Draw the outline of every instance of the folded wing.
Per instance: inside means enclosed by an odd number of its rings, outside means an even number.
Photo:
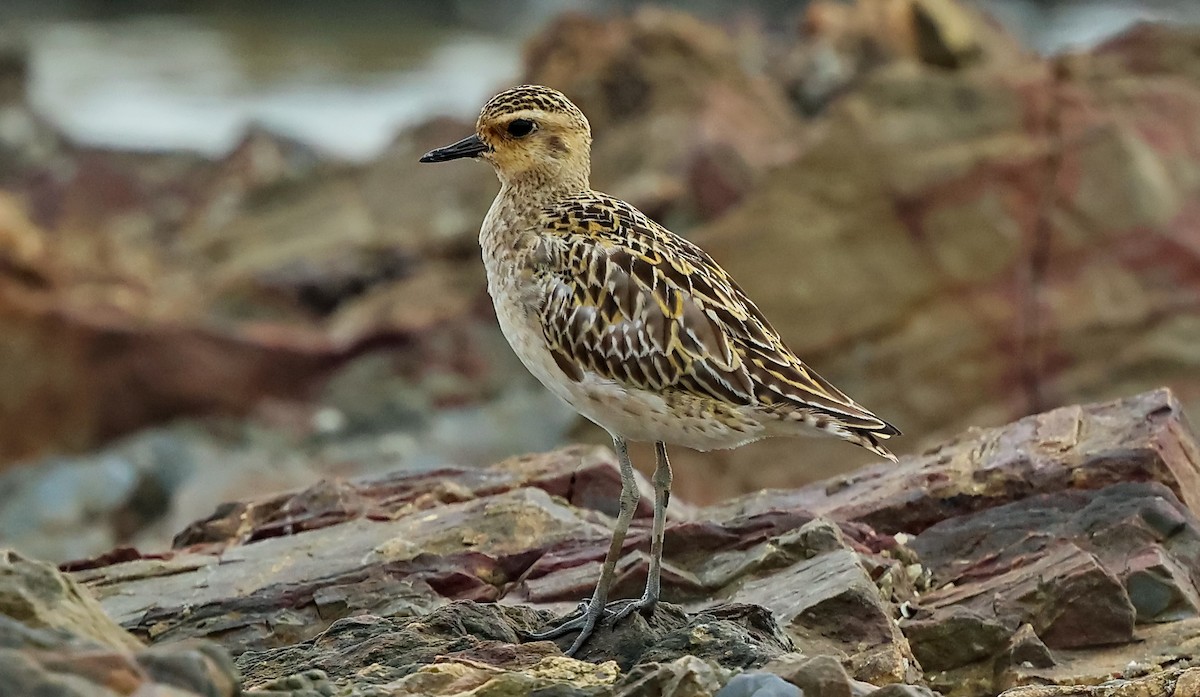
[[[886,438],[899,432],[857,404],[798,360],[738,285],[701,249],[664,229],[624,202],[591,192],[547,209],[537,272],[549,276],[552,291],[540,314],[545,337],[560,368],[573,379],[583,379],[585,371],[629,387],[660,391],[676,390],[733,404],[753,407],[788,418],[817,422],[830,421],[843,430],[869,432],[872,438]]]

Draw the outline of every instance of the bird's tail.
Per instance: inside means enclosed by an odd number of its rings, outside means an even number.
[[[834,415],[832,411],[811,409],[802,411],[796,410],[784,417],[784,422],[799,423],[810,433],[815,430],[863,447],[879,456],[896,463],[896,457],[881,442],[901,433],[899,429],[856,404],[860,414],[852,415],[843,413]]]
[[[900,434],[898,429],[882,421],[884,428],[876,430],[858,429],[847,429],[846,435],[838,434],[847,440],[861,446],[874,453],[893,462],[898,462],[897,457],[879,442]]]

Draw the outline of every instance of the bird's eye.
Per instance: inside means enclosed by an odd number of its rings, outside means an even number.
[[[508,124],[507,129],[508,134],[514,137],[519,138],[525,137],[535,130],[536,125],[533,121],[526,119],[516,119]]]

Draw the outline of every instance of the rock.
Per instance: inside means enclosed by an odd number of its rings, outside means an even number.
[[[138,693],[187,697],[235,697],[240,694],[237,678],[227,654],[212,644],[193,646],[155,647],[132,653],[67,639],[26,629],[14,643],[13,619],[0,615],[0,673],[6,678],[0,689],[2,697],[23,697],[36,694],[50,694],[74,697],[114,697]]]
[[[475,500],[526,487],[540,489],[577,507],[616,515],[621,484],[615,456],[607,448],[569,447],[554,452],[514,457],[488,467],[445,467],[419,472],[404,471],[354,482],[326,481],[300,492],[289,492],[224,507],[205,520],[198,521],[176,536],[174,544],[178,549],[203,544],[234,545],[245,541],[248,532],[253,540],[277,535],[281,526],[293,531],[322,528],[355,518],[396,518],[407,513],[433,508],[437,505]],[[651,516],[653,489],[639,474],[638,479],[643,496],[635,515],[643,518]],[[672,515],[685,515],[690,508],[683,502]]]
[[[1178,675],[1175,685],[1175,694],[1177,697],[1192,694],[1200,694],[1200,668],[1189,668]]]
[[[1056,663],[1051,651],[1040,639],[1031,625],[1024,623],[1011,638],[1004,658],[1010,666],[1018,666],[1036,668],[1052,668]]]
[[[110,649],[128,651],[141,648],[142,644],[109,618],[96,600],[72,578],[61,573],[48,563],[27,559],[12,550],[0,550],[0,614],[13,618],[34,629],[55,629],[67,631]]]
[[[901,621],[901,628],[909,642],[915,656],[924,670],[943,671],[992,657],[1006,644],[1010,631],[1001,623],[992,617],[960,605],[950,605],[934,616]]]
[[[802,691],[793,684],[776,675],[764,672],[749,672],[736,675],[723,687],[716,693],[715,697],[802,697],[808,693]]]
[[[1179,401],[1167,390],[1159,390],[1124,399],[1085,406],[1069,406],[1024,418],[1002,428],[973,429],[922,454],[905,458],[899,467],[885,463],[793,491],[767,491],[723,503],[711,515],[724,515],[777,508],[801,508],[839,520],[861,521],[884,533],[919,533],[936,522],[1013,501],[1032,494],[1078,489],[1091,490],[1126,481],[1160,481],[1193,510],[1200,509],[1200,455]]]
[[[995,425],[1048,407],[1117,396],[1171,383],[1193,408],[1195,360],[1184,348],[1197,323],[1191,314],[1172,309],[1194,279],[1169,250],[1193,223],[1197,186],[1189,174],[1200,157],[1190,135],[1200,122],[1200,105],[1193,30],[1161,26],[1143,31],[1122,61],[1102,54],[1047,61],[1016,50],[1010,59],[964,71],[887,60],[861,75],[832,52],[833,94],[799,156],[764,179],[723,217],[689,233],[736,277],[797,353],[832,381],[884,416],[895,412],[914,452],[970,425]],[[788,487],[798,473],[792,445],[769,442],[708,459],[708,490],[722,492],[749,486]],[[805,446],[805,461],[846,468],[871,460],[837,452],[832,444]],[[877,33],[892,36],[889,8],[948,3],[860,2]],[[1142,317],[1171,316],[1148,331]],[[1147,74],[1127,66],[1144,58]],[[1163,108],[1175,116],[1168,125],[1160,120]],[[776,278],[804,279],[782,286]],[[1139,182],[1132,190],[1118,181]]]
[[[892,609],[879,597],[878,590],[853,552],[843,549],[816,556],[762,578],[744,583],[731,597],[732,601],[759,604],[771,610],[806,653],[829,653],[848,662],[855,678],[871,682],[898,682],[911,678],[914,667],[908,644],[895,626]]]
[[[871,693],[871,697],[939,697],[939,693],[933,691],[923,686],[917,685],[895,684],[891,684],[882,687],[875,692]]]
[[[923,596],[921,607],[932,611],[938,619],[906,621],[903,625],[918,657],[932,648],[926,627],[940,633],[948,618],[971,606],[974,626],[993,626],[991,637],[997,641],[1004,635],[995,623],[1012,631],[1027,621],[1043,642],[1054,648],[1097,646],[1128,641],[1132,636],[1134,621],[1158,621],[1158,615],[1185,617],[1195,616],[1190,599],[1198,593],[1191,575],[1200,551],[1200,524],[1165,487],[1155,484],[1117,484],[1093,493],[1075,491],[1035,496],[973,515],[959,517],[932,526],[912,540],[911,546],[932,572],[935,583],[947,585]],[[971,655],[978,661],[996,648],[979,641],[980,650]],[[965,660],[939,666],[945,670],[971,661]],[[952,655],[941,648],[931,652],[941,657]]]
[[[503,656],[508,665],[534,664],[542,657],[558,652],[546,645],[520,644],[520,633],[534,631],[548,616],[529,609],[462,602],[447,605],[422,618],[385,618],[369,615],[360,615],[336,621],[311,641],[275,649],[245,651],[236,660],[245,686],[252,688],[262,687],[279,677],[318,668],[333,683],[357,676],[366,657],[380,663],[371,678],[371,684],[381,685],[412,674],[442,654],[463,654],[464,658],[471,658],[501,644],[517,645],[516,652]]]
[[[1137,613],[1137,622],[1154,622],[1173,621],[1189,617],[1195,617],[1200,609],[1200,596],[1187,568],[1179,563],[1160,547],[1152,547],[1140,555],[1130,560],[1124,578],[1127,591]]]
[[[614,693],[615,697],[636,697],[640,695],[655,694],[664,697],[698,697],[715,693],[721,688],[721,684],[727,677],[727,672],[695,657],[683,656],[669,663],[661,664],[647,664],[639,667],[628,674],[618,684]]]
[[[743,643],[748,639],[762,647],[762,638],[753,637],[762,621],[749,608],[690,618],[669,606],[655,616],[649,626],[641,619],[598,637],[603,641],[587,650],[591,662],[564,658],[550,642],[519,643],[519,635],[535,630],[551,616],[524,608],[459,602],[445,606],[424,617],[399,620],[366,616],[338,621],[311,642],[298,646],[243,653],[237,661],[248,686],[266,693],[309,680],[302,671],[319,670],[318,682],[343,687],[350,684],[386,686],[396,694],[447,694],[488,683],[490,689],[532,690],[570,687],[579,689],[611,685],[617,694],[643,694],[634,690],[657,684],[664,694],[697,694],[685,691],[709,685],[709,694],[722,683],[728,668],[764,663],[770,652],[748,659],[755,649]],[[294,672],[302,675],[281,683],[275,676]],[[367,676],[360,671],[365,659],[375,666]],[[784,650],[776,638],[775,642],[774,653]]]
[[[1031,685],[1012,688],[1001,693],[999,697],[1108,697],[1112,695],[1135,695],[1139,697],[1176,697],[1195,693],[1181,692],[1179,688],[1179,679],[1186,675],[1185,671],[1177,669],[1133,679],[1117,679],[1094,685]],[[1190,677],[1184,683],[1184,688],[1189,687],[1189,682],[1194,679]]]
[[[648,619],[638,616],[615,626],[608,624],[609,631],[585,645],[578,657],[593,661],[614,660],[621,669],[627,671],[639,663],[668,662],[681,655],[694,656],[724,668],[732,669],[757,667],[793,648],[790,640],[777,624],[771,613],[761,606],[733,604],[689,614],[668,606]],[[569,647],[571,637],[559,641],[560,648]]]
[[[1156,483],[1122,483],[1094,491],[1064,491],[1036,495],[990,509],[941,521],[907,542],[928,569],[936,589],[921,594],[914,616],[900,623],[933,686],[950,694],[980,694],[1030,682],[1079,682],[1126,668],[1130,655],[1109,647],[1141,642],[1137,661],[1153,665],[1192,640],[1194,630],[1189,624],[1175,622],[1172,629],[1160,634],[1137,628],[1159,621],[1153,613],[1192,618],[1187,599],[1197,592],[1192,573],[1200,546],[1200,524],[1166,486]]]
[[[801,689],[803,695],[818,697],[851,697],[854,693],[853,682],[840,662],[830,656],[818,656],[809,658],[793,654],[770,661],[763,669],[776,673],[789,683]]]
[[[570,539],[606,539],[608,530],[547,497],[540,489],[519,489],[483,499],[416,510],[391,520],[356,519],[306,532],[281,526],[275,534],[248,545],[203,552],[181,552],[166,559],[141,560],[80,572],[93,583],[111,613],[137,634],[162,640],[217,635],[235,652],[286,645],[311,638],[344,615],[366,612],[424,613],[451,599],[496,600],[505,584],[512,582],[539,552],[537,548]],[[238,613],[228,614],[224,603],[235,594],[240,598]]]
[[[29,561],[6,549],[0,556],[0,674],[4,675],[0,695],[16,697],[38,694],[105,697],[137,693],[205,697],[234,697],[240,693],[237,675],[228,653],[212,643],[165,645],[147,648],[105,616],[98,603],[73,580],[43,562]]]
[[[864,696],[867,685],[925,680],[952,697],[979,697],[1026,683],[1084,683],[1127,670],[1132,656],[1148,675],[1193,652],[1200,623],[1188,610],[1200,557],[1200,524],[1171,488],[1191,491],[1187,456],[1196,445],[1169,393],[1157,392],[1117,402],[1040,414],[1000,430],[960,437],[937,453],[981,451],[992,459],[974,475],[955,459],[907,460],[888,472],[701,508],[680,505],[665,532],[664,601],[654,616],[604,622],[577,659],[614,668],[603,674],[577,663],[547,664],[571,641],[519,643],[520,635],[547,625],[590,592],[610,536],[617,479],[611,453],[586,446],[509,459],[485,468],[446,467],[339,481],[225,505],[179,534],[175,550],[151,556],[127,550],[70,566],[126,628],[150,642],[209,637],[236,653],[249,687],[264,692],[350,688],[362,682],[364,661],[379,665],[369,684],[412,691],[473,689],[463,686],[634,694],[637,685],[725,684],[739,670],[773,673],[809,692]],[[640,507],[619,566],[613,597],[636,597],[644,583],[649,510]],[[913,532],[879,533],[864,521],[884,520],[885,510],[913,523]],[[745,678],[739,684],[775,690],[767,678]],[[975,480],[977,500],[965,500],[966,482]],[[857,487],[863,498],[848,502],[843,490]],[[796,504],[813,502],[823,518]],[[1121,476],[1148,481],[1112,483]]]
[[[1054,546],[1045,556],[1025,567],[994,576],[984,581],[932,591],[923,598],[924,607],[935,613],[945,607],[967,608],[981,614],[987,612],[1012,629],[1026,622],[1031,623],[1047,645],[1056,648],[1074,648],[1130,642],[1133,638],[1135,611],[1119,580],[1105,569],[1094,556],[1072,545]],[[981,643],[971,647],[977,653],[998,647]]]

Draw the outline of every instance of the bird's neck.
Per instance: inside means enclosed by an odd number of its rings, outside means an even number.
[[[518,201],[537,209],[543,208],[573,195],[589,190],[590,162],[584,161],[558,166],[535,167],[516,172],[498,172],[501,184],[500,197]]]

